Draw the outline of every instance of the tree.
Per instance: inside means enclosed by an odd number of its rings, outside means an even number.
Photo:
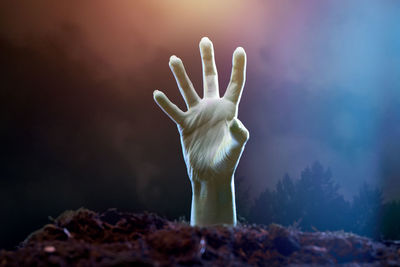
[[[235,188],[236,208],[239,221],[241,219],[247,218],[249,215],[250,209],[250,200],[249,202],[250,194],[249,187],[246,183],[246,177],[242,176],[239,176],[235,177]]]
[[[271,203],[276,200],[273,197],[273,192],[272,192],[267,188],[266,190],[259,195],[259,197],[255,200],[253,205],[250,210],[249,215],[250,221],[261,224],[269,224],[273,222],[274,222],[274,218],[276,213],[273,209],[274,205]]]
[[[267,189],[256,199],[250,213],[250,219],[255,222],[267,224],[272,222],[284,225],[290,225],[297,222],[304,230],[311,230],[315,229],[322,230],[331,230],[348,229],[349,224],[347,219],[350,212],[350,205],[339,193],[339,185],[332,180],[332,174],[330,170],[325,168],[319,163],[315,162],[312,167],[308,167],[301,173],[301,177],[297,180],[292,180],[287,173],[277,184],[275,190],[271,191]]]
[[[383,215],[382,215],[380,224],[382,237],[385,239],[398,240],[400,239],[400,201],[392,201],[392,202],[384,204],[382,210]]]
[[[298,209],[302,211],[302,219],[301,226],[306,229],[310,230],[315,228],[319,230],[337,230],[345,228],[345,223],[343,220],[349,212],[349,205],[339,193],[340,186],[332,180],[332,174],[329,168],[325,170],[319,162],[315,162],[310,169],[308,166],[301,174],[301,177],[297,184],[297,202],[299,206]]]
[[[380,238],[380,219],[379,219],[382,214],[382,201],[383,203],[382,191],[377,188],[373,189],[365,182],[361,187],[357,195],[354,197],[352,207],[352,213],[354,220],[353,231],[359,234],[368,236],[376,238]]]

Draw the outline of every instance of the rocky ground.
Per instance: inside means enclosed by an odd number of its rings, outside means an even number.
[[[85,209],[69,211],[62,214],[50,224],[33,233],[14,251],[0,251],[0,266],[241,266],[326,265],[340,264],[346,266],[400,266],[400,243],[394,242],[379,243],[363,237],[343,232],[317,232],[309,233],[276,225],[265,226],[255,225],[242,225],[235,227],[220,226],[216,227],[193,227],[183,222],[173,222],[152,213],[136,214],[121,212],[111,209],[103,213],[98,213]]]

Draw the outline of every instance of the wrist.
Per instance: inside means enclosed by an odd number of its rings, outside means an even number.
[[[192,189],[192,198],[191,221],[192,225],[204,226],[221,224],[236,225],[236,216],[235,197],[234,182],[233,177],[229,177],[226,179],[221,179],[221,177],[215,177],[219,179],[191,179]]]

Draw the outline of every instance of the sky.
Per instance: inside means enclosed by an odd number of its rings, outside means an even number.
[[[201,64],[198,43],[203,36],[208,36],[214,44],[221,91],[225,89],[230,77],[232,54],[236,47],[243,46],[248,56],[247,79],[239,110],[239,118],[249,130],[250,137],[235,176],[243,177],[253,199],[266,188],[273,188],[286,172],[296,180],[303,169],[317,161],[331,170],[345,197],[350,200],[364,182],[382,189],[386,200],[400,199],[400,191],[400,1],[326,1],[212,0],[66,1],[37,0],[33,1],[1,1],[0,6],[0,55],[1,59],[0,130],[2,145],[0,179],[0,209],[9,219],[7,225],[21,227],[20,240],[50,216],[56,216],[65,209],[74,209],[84,206],[99,210],[111,207],[155,211],[173,216],[184,213],[188,217],[190,210],[190,184],[187,178],[176,127],[159,109],[152,99],[153,89],[163,90],[182,110],[184,105],[168,65],[169,56],[176,55],[181,58],[197,91],[202,92]]]

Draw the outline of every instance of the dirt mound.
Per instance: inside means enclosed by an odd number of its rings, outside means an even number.
[[[394,242],[380,243],[352,234],[341,232],[320,232],[308,233],[276,225],[265,226],[255,225],[243,225],[235,227],[220,226],[214,227],[194,227],[182,222],[172,222],[153,213],[136,214],[121,212],[111,209],[103,213],[97,213],[83,208],[76,211],[68,211],[59,216],[54,222],[33,233],[14,251],[0,251],[0,266],[150,266],[202,266],[278,266],[290,264],[348,264],[400,266],[400,244]]]

